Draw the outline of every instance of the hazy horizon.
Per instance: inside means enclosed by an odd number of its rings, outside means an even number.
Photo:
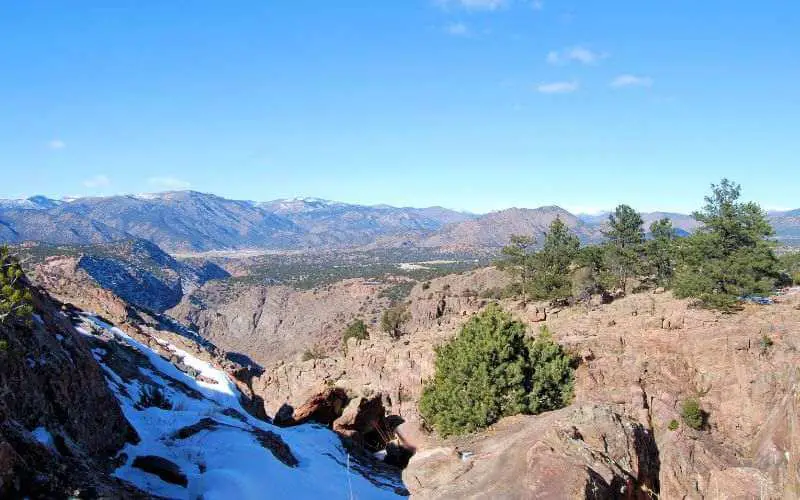
[[[128,196],[145,198],[174,193],[196,192],[201,194],[215,196],[234,201],[249,202],[259,204],[270,203],[282,201],[289,202],[297,201],[335,203],[354,206],[424,209],[438,208],[476,215],[481,215],[511,209],[535,209],[553,206],[563,209],[575,215],[590,216],[600,216],[612,212],[617,205],[603,208],[593,211],[574,210],[569,207],[557,203],[522,206],[509,206],[483,212],[473,211],[449,207],[438,204],[422,206],[402,205],[393,205],[385,203],[367,204],[356,201],[334,200],[311,196],[259,200],[253,199],[248,200],[224,197],[216,193],[200,191],[193,189],[182,189],[143,193],[118,193],[106,195],[69,196],[57,197],[51,197],[39,194],[11,198],[0,196],[0,200],[24,200],[40,196],[59,201],[67,202],[85,198],[103,198],[119,196]],[[664,209],[641,210],[636,207],[632,207],[640,212],[645,213],[661,212],[688,215],[700,208],[698,203],[698,207],[685,211],[668,210]],[[797,209],[792,207],[780,208],[770,208],[761,204],[762,209],[768,212],[783,212]]]

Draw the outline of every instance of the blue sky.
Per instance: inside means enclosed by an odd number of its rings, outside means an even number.
[[[579,1],[557,0],[252,1],[82,0],[78,2],[13,0],[0,6],[0,197],[87,195],[148,192],[189,188],[234,198],[261,200],[305,195],[353,202],[419,206],[438,205],[481,212],[513,206],[556,204],[575,211],[594,211],[625,202],[641,210],[690,210],[699,206],[709,184],[727,176],[743,184],[744,196],[770,208],[800,207],[800,1],[745,2],[716,0]]]

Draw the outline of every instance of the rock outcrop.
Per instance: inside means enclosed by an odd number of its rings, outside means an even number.
[[[651,499],[659,490],[660,459],[651,432],[639,423],[616,412],[612,407],[589,405],[562,409],[535,417],[520,416],[504,419],[486,433],[449,441],[441,446],[420,451],[412,458],[404,472],[404,481],[415,498],[550,498],[599,499],[614,498]]]
[[[368,396],[379,393],[383,394],[383,403],[388,412],[407,420],[418,421],[417,402],[421,395],[422,383],[433,371],[433,347],[454,335],[462,323],[485,306],[490,300],[478,297],[476,292],[505,285],[508,277],[494,268],[485,268],[473,272],[434,279],[428,283],[416,285],[408,297],[407,306],[412,318],[403,326],[405,334],[395,341],[376,326],[369,327],[370,338],[360,341],[350,340],[345,354],[343,349],[333,350],[327,358],[280,362],[268,368],[253,384],[255,391],[263,395],[268,414],[273,414],[285,403],[298,406],[330,385],[344,388],[353,394]],[[341,338],[341,331],[335,336]]]
[[[800,469],[789,458],[800,452],[795,398],[799,389],[796,368],[800,362],[800,294],[796,291],[777,297],[773,306],[748,305],[737,314],[724,314],[692,307],[689,301],[675,299],[669,292],[635,294],[605,302],[597,298],[588,304],[557,308],[535,303],[524,307],[505,299],[500,304],[531,326],[531,335],[543,324],[582,361],[576,372],[575,405],[611,405],[616,413],[649,430],[660,455],[659,485],[661,498],[708,496],[734,491],[721,478],[731,476],[730,485],[761,484],[763,489],[789,498],[800,484]],[[383,393],[386,410],[407,420],[402,430],[413,429],[420,419],[417,408],[423,382],[433,374],[434,347],[452,337],[466,320],[490,301],[479,297],[491,280],[478,281],[483,270],[469,275],[433,279],[424,291],[420,285],[409,296],[412,318],[406,326],[407,333],[395,342],[380,332],[361,342],[350,341],[346,355],[280,364],[270,368],[253,384],[256,391],[263,395],[269,414],[285,403],[298,404],[330,383],[357,394]],[[681,405],[688,398],[697,398],[708,415],[706,430],[694,431],[681,422]],[[421,452],[438,445],[413,430],[415,447]],[[673,419],[679,427],[670,430]]]
[[[105,318],[122,330],[158,351],[181,371],[189,373],[194,369],[183,364],[180,355],[165,349],[156,339],[156,335],[161,338],[201,359],[212,361],[223,368],[236,383],[244,398],[242,404],[248,412],[260,419],[268,419],[261,397],[254,392],[252,382],[261,372],[260,366],[249,364],[246,356],[232,356],[209,341],[167,316],[144,310],[128,303],[111,291],[102,287],[78,265],[78,259],[74,257],[55,257],[46,260],[31,270],[32,279],[63,303],[62,309],[71,315],[79,310],[91,311]],[[245,364],[232,360],[232,357],[242,360]]]
[[[46,294],[33,290],[35,315],[29,320],[9,320],[0,326],[0,338],[4,341],[0,356],[0,486],[0,497],[62,498],[69,496],[83,496],[107,498],[145,498],[137,489],[110,476],[114,455],[128,442],[138,442],[138,436],[123,415],[85,341]]]
[[[276,425],[285,426],[292,426],[312,422],[319,423],[330,427],[340,417],[350,399],[344,389],[333,387],[314,395],[296,410],[286,403],[277,411],[273,420]]]

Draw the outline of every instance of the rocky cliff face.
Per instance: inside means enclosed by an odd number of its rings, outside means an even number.
[[[36,275],[68,302],[41,321],[57,318],[82,347],[86,369],[95,371],[85,387],[70,377],[66,388],[55,390],[22,384],[7,384],[27,401],[42,405],[59,405],[51,412],[67,420],[78,439],[86,440],[86,451],[64,447],[59,426],[43,416],[23,425],[45,424],[31,433],[10,420],[0,428],[0,496],[31,492],[43,498],[59,498],[80,489],[79,494],[91,497],[118,498],[158,496],[172,498],[262,498],[266,491],[278,494],[290,487],[300,496],[309,498],[335,495],[349,488],[356,496],[368,498],[396,498],[405,494],[398,469],[383,465],[368,455],[351,458],[334,433],[317,427],[282,430],[272,426],[260,398],[251,391],[253,372],[227,359],[225,352],[169,318],[137,309],[94,283],[70,261],[61,258],[62,274],[55,274],[52,261]],[[51,366],[50,347],[22,360],[30,367]],[[49,446],[71,458],[82,452],[81,461],[53,462],[45,450]],[[115,438],[116,419],[120,419],[122,432],[131,435],[129,440]],[[11,407],[16,415],[28,410],[35,416],[38,411],[30,404],[24,408]],[[67,390],[77,395],[62,399],[67,408],[60,408],[61,394]],[[72,345],[59,334],[52,342]],[[360,428],[362,413],[356,413],[353,424]],[[10,371],[10,380],[24,367]],[[347,485],[340,480],[351,474]],[[92,311],[105,311],[101,318]],[[35,481],[35,487],[20,481]],[[99,390],[106,399],[94,396]]]
[[[606,305],[597,303],[561,309],[533,303],[522,310],[516,302],[503,301],[503,307],[531,325],[532,334],[543,323],[582,360],[577,372],[575,404],[582,408],[603,408],[617,417],[645,429],[658,458],[658,489],[662,498],[724,497],[740,491],[757,496],[794,498],[799,484],[800,471],[791,459],[798,451],[796,400],[799,387],[795,368],[800,362],[800,291],[778,297],[772,306],[749,305],[737,314],[724,314],[692,308],[688,301],[675,300],[670,294],[639,293]],[[285,402],[296,406],[324,386],[338,386],[363,395],[382,393],[387,409],[410,423],[419,420],[417,406],[423,381],[433,374],[433,347],[453,336],[468,317],[483,308],[488,301],[473,294],[500,277],[489,278],[491,269],[464,276],[449,276],[431,281],[429,289],[416,288],[410,296],[412,315],[407,334],[394,342],[379,331],[363,342],[350,341],[346,355],[306,361],[288,362],[269,368],[254,385],[271,413]],[[471,477],[469,484],[503,483],[507,479],[492,472],[519,450],[503,455],[487,454],[474,459],[487,465],[472,464],[487,478]],[[707,416],[705,429],[696,431],[682,423],[681,405],[688,398],[698,398]],[[441,483],[453,482],[453,489],[407,485],[423,496],[460,495],[461,469],[455,468]],[[586,485],[606,488],[627,477],[637,477],[637,468],[626,467],[615,479],[585,460],[582,464],[605,478],[603,484],[585,475]],[[421,450],[449,446],[412,431],[409,441]],[[568,412],[555,413],[561,417],[537,416],[520,419],[543,419],[559,427],[574,421]],[[571,453],[561,445],[554,446],[553,463],[566,467],[570,459],[558,456]],[[496,430],[491,430],[483,438],[493,450]],[[564,476],[542,479],[548,488]],[[597,427],[592,423],[582,433],[589,434]],[[473,490],[478,496],[496,491]],[[679,427],[670,430],[673,419]]]
[[[177,306],[167,313],[196,329],[199,333],[227,351],[245,354],[259,364],[266,366],[282,361],[298,359],[304,351],[318,347],[327,352],[337,351],[343,332],[352,319],[360,317],[376,329],[380,315],[388,305],[388,299],[378,297],[383,285],[359,278],[308,291],[298,291],[285,286],[234,286],[212,283],[189,295]]]
[[[37,291],[34,295],[35,314],[30,321],[12,321],[0,326],[0,338],[4,341],[0,356],[0,491],[0,497],[64,498],[71,495],[110,498],[136,498],[145,496],[135,488],[111,477],[112,458],[126,443],[138,441],[138,436],[123,415],[114,397],[107,388],[105,381],[85,341],[46,294]]]
[[[503,285],[507,282],[507,276],[493,268],[486,268],[474,272],[432,280],[428,286],[420,284],[413,289],[407,300],[412,319],[402,327],[406,333],[398,340],[392,339],[375,324],[369,328],[369,339],[361,341],[349,340],[346,351],[336,349],[323,359],[301,360],[289,360],[266,366],[267,370],[254,384],[256,391],[264,395],[268,412],[275,412],[285,401],[296,407],[326,386],[334,385],[345,388],[356,394],[370,395],[380,393],[384,394],[384,404],[391,413],[412,421],[418,421],[417,403],[421,394],[423,380],[433,372],[433,346],[451,337],[468,317],[481,309],[488,301],[477,297],[476,291]]]
[[[131,240],[93,247],[78,259],[77,267],[84,271],[100,286],[113,292],[130,304],[160,313],[178,304],[185,295],[210,280],[225,278],[229,276],[224,270],[210,263],[194,266],[176,260],[154,244],[144,240]]]

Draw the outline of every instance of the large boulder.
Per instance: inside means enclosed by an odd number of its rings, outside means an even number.
[[[350,401],[341,416],[333,422],[333,430],[343,437],[349,439],[354,443],[375,450],[382,449],[388,441],[389,432],[386,424],[385,411],[381,393],[369,398],[358,397]]]
[[[659,493],[659,456],[651,432],[639,423],[617,413],[609,406],[588,405],[579,407],[571,407],[537,416],[518,416],[504,419],[484,434],[450,440],[437,447],[419,451],[411,459],[403,474],[404,481],[412,494],[418,498],[588,498],[650,498],[650,492]]]
[[[283,427],[297,425],[313,421],[328,426],[333,425],[334,421],[341,416],[343,411],[349,400],[347,393],[344,389],[333,387],[325,390],[312,396],[302,405],[298,409],[293,409],[289,404],[284,404],[277,412],[274,419],[274,423]]]

